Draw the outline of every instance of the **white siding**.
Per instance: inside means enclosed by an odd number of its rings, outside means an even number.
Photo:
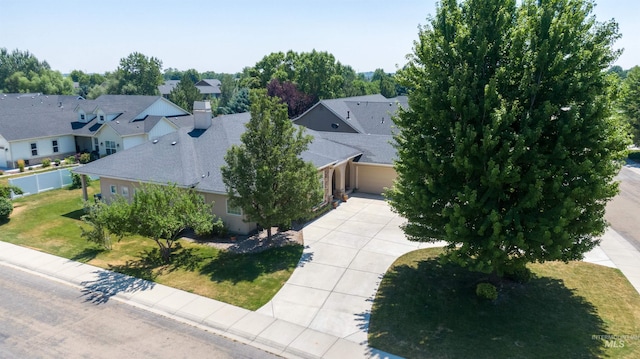
[[[176,127],[167,120],[163,118],[149,131],[149,137],[148,135],[149,140],[152,140],[162,136],[176,131]]]
[[[9,154],[9,144],[0,134],[0,168],[9,167],[7,163]]]
[[[39,163],[39,159],[43,158],[52,157],[67,153],[75,153],[75,141],[73,135],[67,135],[63,136],[59,136],[36,139],[30,139],[19,141],[11,142],[11,157],[6,159],[14,162],[20,159],[29,160],[33,163]],[[31,149],[31,143],[37,143],[37,155],[33,157]],[[54,154],[52,143],[53,139],[58,141],[58,152]]]
[[[123,144],[123,149],[125,150],[134,147],[143,143],[146,142],[146,136],[144,135],[137,135],[135,136],[130,136],[122,138]]]
[[[116,148],[116,152],[123,150],[123,146],[121,137],[110,127],[105,125],[99,131],[98,136],[100,147],[100,156],[106,155],[106,150],[105,141],[113,141],[120,145],[120,146]]]
[[[160,98],[150,106],[135,118],[143,118],[148,115],[157,116],[176,116],[186,114],[186,112],[170,102],[162,98]]]

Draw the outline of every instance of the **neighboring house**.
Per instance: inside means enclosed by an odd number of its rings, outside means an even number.
[[[203,96],[202,99],[205,100],[213,98],[219,98],[221,93],[220,88],[221,84],[220,80],[214,79],[205,79],[198,81],[195,85]],[[177,85],[181,81],[177,80],[166,80],[162,85],[158,86],[158,90],[163,97],[168,98],[170,93]]]
[[[0,168],[17,168],[16,162],[21,159],[28,165],[39,164],[44,158],[59,159],[81,152],[92,152],[100,156],[112,154],[135,146],[174,131],[193,121],[190,114],[164,98],[155,96],[103,95],[94,100],[86,100],[77,96],[44,95],[39,94],[0,94]]]
[[[346,193],[354,189],[362,192],[379,194],[384,192],[385,188],[391,187],[397,175],[393,166],[396,152],[392,144],[394,125],[392,118],[397,112],[400,107],[408,109],[408,98],[403,96],[388,99],[381,95],[371,95],[336,99],[322,100],[293,121],[297,124],[317,131],[320,136],[331,141],[357,148],[363,155],[343,170],[348,172],[344,186]]]
[[[408,98],[403,96],[388,99],[381,95],[372,95],[335,99],[321,100],[292,122],[317,131],[385,135],[392,135],[393,127],[392,116],[396,114],[399,107],[408,108]]]
[[[257,227],[255,223],[246,222],[241,210],[228,206],[226,189],[222,180],[220,167],[225,165],[224,157],[227,151],[232,145],[241,143],[240,137],[245,130],[245,125],[250,119],[250,113],[234,114],[212,118],[208,102],[197,102],[194,108],[194,124],[190,129],[184,128],[137,147],[133,150],[125,151],[101,159],[76,169],[76,173],[100,177],[102,197],[109,202],[116,195],[130,198],[140,182],[165,184],[174,183],[182,187],[195,189],[204,196],[207,202],[214,202],[213,213],[222,219],[231,231],[238,233],[249,233]],[[325,139],[313,131],[308,131],[315,139],[302,155],[303,160],[312,162],[317,168],[325,190],[324,201],[331,201],[334,192],[344,192],[345,176],[349,176],[348,165],[363,154],[357,149]]]
[[[203,99],[219,98],[221,94],[221,84],[220,80],[216,79],[203,79],[194,85],[199,89],[203,96]]]

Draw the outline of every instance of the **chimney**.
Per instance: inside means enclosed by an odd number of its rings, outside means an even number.
[[[199,130],[206,130],[211,126],[212,122],[212,115],[210,103],[207,101],[194,101],[193,113],[194,117],[194,129]]]

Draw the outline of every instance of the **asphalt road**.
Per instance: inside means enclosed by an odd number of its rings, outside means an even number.
[[[0,358],[6,359],[17,358],[23,359],[40,358],[260,358],[276,358],[278,357],[254,348],[156,314],[113,300],[100,304],[92,303],[82,296],[80,289],[0,264]]]
[[[619,187],[620,193],[611,201],[607,205],[605,217],[613,229],[615,230],[632,244],[640,251],[640,165],[631,163],[623,168],[617,177],[620,182]]]

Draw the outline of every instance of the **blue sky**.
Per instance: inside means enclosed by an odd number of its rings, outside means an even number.
[[[183,70],[194,68],[199,71],[238,72],[244,67],[252,66],[270,52],[293,50],[297,52],[307,52],[313,49],[330,52],[343,64],[350,65],[358,72],[371,71],[380,68],[394,73],[397,65],[402,66],[417,37],[419,24],[425,24],[427,16],[435,12],[435,0],[324,0],[320,1],[298,0],[228,0],[224,1],[110,0],[79,1],[75,0],[46,1],[42,0],[0,0],[0,47],[30,51],[40,60],[47,60],[53,69],[66,73],[74,69],[99,73],[116,70],[120,59],[135,51],[159,58],[165,68],[171,67]],[[640,0],[599,0],[595,13],[599,21],[615,18],[624,37],[616,43],[616,48],[626,48],[617,63],[625,69],[640,64],[640,23],[636,20],[640,12]]]

